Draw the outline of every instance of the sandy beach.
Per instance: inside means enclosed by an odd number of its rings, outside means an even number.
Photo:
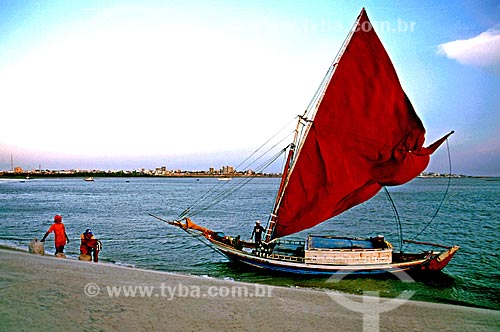
[[[0,249],[0,331],[32,331],[36,330],[65,331],[344,331],[500,331],[500,311],[412,301],[402,301],[327,293],[320,290],[296,289],[251,284],[143,270],[100,263],[96,264],[52,257],[34,255],[19,251]]]

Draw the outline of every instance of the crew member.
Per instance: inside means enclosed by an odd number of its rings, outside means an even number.
[[[265,229],[260,225],[260,221],[258,220],[257,220],[252,233],[251,238],[252,239],[253,239],[255,235],[255,247],[258,248],[260,243],[261,243],[262,235]]]

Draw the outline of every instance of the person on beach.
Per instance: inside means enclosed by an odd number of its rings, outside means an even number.
[[[101,246],[99,241],[94,238],[93,234],[91,229],[86,229],[84,233],[81,234],[80,238],[81,242],[80,247],[80,255],[79,259],[92,261],[96,263],[98,262],[98,254]],[[89,256],[87,260],[85,256]]]
[[[264,231],[264,227],[261,226],[259,220],[257,220],[252,233],[251,238],[252,239],[253,239],[255,235],[255,247],[258,248],[260,243],[261,243],[262,235]]]
[[[44,243],[46,238],[50,233],[54,232],[55,240],[54,238],[55,246],[55,254],[56,256],[60,255],[64,255],[64,248],[66,244],[70,242],[65,230],[65,226],[62,222],[62,216],[58,215],[54,215],[54,222],[48,230],[43,237],[40,242]]]

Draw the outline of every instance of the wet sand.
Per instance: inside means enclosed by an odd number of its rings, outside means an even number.
[[[248,331],[433,331],[500,331],[500,311],[432,303],[372,298],[334,293],[328,293],[318,290],[284,288],[143,270],[100,263],[96,264],[68,259],[34,255],[18,251],[0,249],[0,331]],[[383,313],[376,312],[390,310]]]

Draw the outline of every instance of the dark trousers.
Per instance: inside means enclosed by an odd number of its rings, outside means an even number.
[[[55,255],[57,255],[59,253],[63,253],[64,249],[65,246],[63,245],[61,246],[56,246],[55,248],[56,252],[55,250]]]
[[[93,252],[93,262],[96,262],[97,264],[98,260],[98,255],[99,251],[95,249],[91,251]]]
[[[99,250],[96,249],[92,247],[86,246],[81,246],[80,249],[80,253],[84,255],[88,255],[92,257],[94,262],[98,262],[98,256]]]

